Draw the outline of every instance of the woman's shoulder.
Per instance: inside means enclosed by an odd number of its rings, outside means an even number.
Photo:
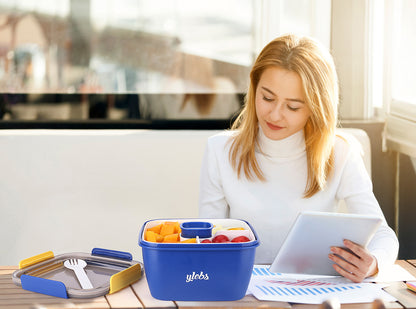
[[[232,138],[236,135],[236,131],[228,130],[224,130],[213,135],[208,138],[208,147],[218,149],[224,149],[231,144]]]
[[[226,142],[231,139],[236,135],[236,131],[230,130],[223,130],[225,131],[221,131],[214,134],[209,137],[208,140],[213,143],[217,143]]]
[[[340,130],[342,131],[337,131],[337,134],[335,140],[334,153],[336,165],[344,165],[348,162],[354,162],[365,161],[365,154],[363,145],[355,136],[350,133]]]
[[[337,130],[335,140],[335,150],[336,152],[340,152],[346,154],[353,152],[359,153],[362,154],[363,152],[363,147],[359,140],[352,134],[346,131],[342,130]]]
[[[367,135],[367,141],[360,136],[353,132],[352,133],[345,130],[338,130],[335,141],[334,154],[335,163],[334,161],[334,175],[337,175],[345,180],[345,188],[350,188],[354,183],[354,187],[361,186],[366,183],[367,188],[371,187],[371,150],[366,143],[369,142]],[[357,190],[362,192],[362,188]]]

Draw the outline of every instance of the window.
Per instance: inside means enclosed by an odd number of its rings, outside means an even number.
[[[242,97],[246,90],[250,68],[260,49],[273,38],[288,31],[315,37],[329,47],[331,0],[224,0],[200,1],[188,0],[0,0],[0,90],[3,100],[0,104],[0,119],[5,119],[5,110],[11,111],[11,118],[25,120],[109,118],[119,120],[135,118],[192,118],[192,110],[187,114],[177,112],[188,95],[198,95],[200,100],[211,100],[213,96],[221,96],[221,102],[227,101],[230,108],[210,117],[227,119],[241,107]],[[167,106],[159,106],[156,111],[150,111],[164,100]],[[198,114],[198,119],[207,118],[207,114]]]
[[[386,48],[386,60],[385,93],[386,103],[388,107],[386,124],[385,137],[387,147],[414,157],[416,157],[416,57],[416,19],[414,18],[416,13],[416,1],[410,0],[388,0],[386,3],[385,15],[386,13],[386,40],[385,44]]]

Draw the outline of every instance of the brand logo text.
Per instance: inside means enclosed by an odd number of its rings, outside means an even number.
[[[200,273],[192,272],[192,274],[187,274],[186,277],[186,283],[193,282],[191,281],[198,280],[209,280],[209,276],[208,274],[201,271]]]

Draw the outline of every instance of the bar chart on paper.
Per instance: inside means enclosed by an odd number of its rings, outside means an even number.
[[[263,300],[281,301],[298,303],[319,304],[327,299],[337,297],[341,303],[353,303],[370,302],[376,298],[380,298],[390,302],[396,300],[383,290],[381,285],[369,283],[359,283],[361,284],[351,283],[347,284],[343,283],[338,283],[327,278],[308,278],[304,275],[302,279],[294,279],[294,275],[286,277],[284,274],[270,273],[266,267],[262,266],[255,266],[249,287],[249,291],[258,299]]]

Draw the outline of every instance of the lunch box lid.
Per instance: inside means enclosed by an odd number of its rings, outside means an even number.
[[[94,248],[91,253],[67,253],[55,256],[51,250],[47,252],[22,260],[19,264],[19,269],[12,274],[12,278],[14,283],[26,290],[63,298],[91,298],[114,293],[139,280],[143,273],[143,268],[141,263],[132,259],[132,255],[127,252],[98,248]],[[70,259],[82,259],[88,264],[84,269],[93,286],[93,289],[82,289],[73,270],[68,269],[64,266],[64,262]]]

